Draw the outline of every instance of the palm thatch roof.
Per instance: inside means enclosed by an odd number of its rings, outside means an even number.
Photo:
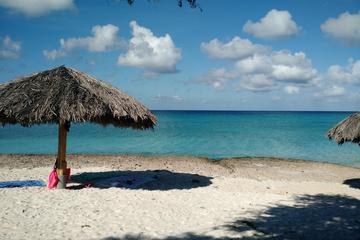
[[[335,139],[335,141],[339,144],[341,144],[345,142],[349,142],[358,143],[360,146],[360,112],[350,115],[350,116],[339,123],[334,127],[328,131],[328,137],[331,139]]]
[[[105,125],[112,124],[117,127],[130,127],[138,129],[152,128],[156,123],[156,117],[145,107],[133,98],[108,84],[84,73],[72,68],[61,66],[60,67],[34,74],[30,76],[22,77],[4,84],[0,84],[0,124],[20,124],[24,126],[30,126],[35,124],[50,123],[60,123],[73,122],[77,123],[86,122],[92,122]]]

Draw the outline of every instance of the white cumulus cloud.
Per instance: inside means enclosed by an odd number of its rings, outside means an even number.
[[[323,32],[340,41],[350,45],[360,45],[360,12],[355,14],[351,14],[347,12],[341,14],[336,18],[330,18],[320,26]]]
[[[294,94],[298,94],[300,92],[300,88],[296,86],[289,85],[284,87],[284,91],[288,94],[292,95]]]
[[[91,33],[92,31],[92,36],[65,39],[61,38],[60,41],[60,48],[55,50],[44,50],[43,53],[46,58],[51,59],[55,59],[66,55],[72,51],[76,49],[85,49],[91,52],[103,52],[109,50],[116,49],[123,46],[124,44],[117,35],[119,28],[111,24],[101,26],[99,25],[92,27]]]
[[[303,52],[292,53],[286,50],[279,51],[273,51],[266,54],[256,54],[250,57],[237,61],[234,65],[236,70],[241,74],[258,74],[260,73],[268,75],[269,78],[273,78],[275,80],[303,84],[307,84],[311,82],[317,75],[317,71],[313,68],[310,60],[306,56]]]
[[[240,82],[240,88],[255,92],[260,92],[269,91],[273,90],[277,88],[277,84],[275,81],[264,74],[254,74],[252,75],[247,75],[243,76]]]
[[[247,21],[243,27],[243,31],[253,35],[259,38],[268,39],[274,39],[291,37],[296,35],[300,30],[296,23],[292,19],[292,15],[287,11],[283,11],[272,9],[262,18],[257,22]]]
[[[349,59],[348,61],[348,65],[344,67],[339,65],[332,65],[328,68],[327,73],[327,77],[331,80],[340,83],[345,83],[360,84],[360,60],[354,61],[353,59]]]
[[[0,0],[0,7],[8,8],[12,11],[19,12],[26,15],[27,16],[34,17],[43,15],[48,13],[52,11],[57,11],[74,9],[75,7],[73,0]]]
[[[233,79],[238,77],[238,76],[237,72],[233,71],[231,72],[224,68],[220,68],[216,69],[213,69],[206,74],[202,76],[198,79],[199,82],[204,84],[206,85],[210,85],[214,88],[218,90],[223,90],[229,81]]]
[[[315,96],[326,97],[340,97],[345,95],[346,91],[344,87],[336,85],[333,85],[329,87],[324,89],[324,90],[320,92],[315,94]]]
[[[147,28],[140,26],[134,21],[130,22],[130,26],[132,29],[132,37],[129,42],[129,46],[128,50],[125,54],[121,54],[118,59],[118,63],[119,65],[145,68],[148,71],[156,73],[171,73],[177,71],[176,66],[177,62],[181,59],[181,51],[175,45],[170,35],[168,34],[159,37],[155,36],[151,30]]]
[[[21,42],[17,41],[13,41],[9,36],[6,36],[6,37],[2,39],[2,42],[0,46],[0,59],[15,59],[20,57],[21,51]]]
[[[275,52],[271,55],[273,71],[272,74],[274,78],[278,80],[290,82],[303,84],[307,84],[317,76],[317,70],[313,68],[310,60],[306,56],[304,52],[299,52],[292,54],[290,51],[281,51]]]
[[[234,66],[237,71],[242,74],[247,74],[266,73],[270,73],[272,70],[272,61],[269,55],[259,54],[254,54],[254,55],[244,59],[235,62]]]
[[[268,49],[262,45],[254,44],[249,40],[241,38],[237,36],[230,41],[226,43],[221,42],[217,39],[214,39],[207,43],[201,43],[201,49],[211,57],[219,59],[231,59],[229,60],[237,59],[241,59],[252,55],[258,53],[264,52]]]
[[[235,57],[232,59],[234,63],[232,69],[221,68],[215,69],[200,77],[200,82],[207,85],[211,85],[216,89],[224,89],[232,80],[237,79],[240,81],[239,88],[255,92],[262,91],[270,91],[279,88],[279,84],[286,84],[297,85],[290,88],[292,94],[300,92],[297,88],[315,85],[319,79],[319,75],[317,71],[312,65],[311,60],[306,57],[305,53],[301,52],[297,52],[293,53],[287,50],[274,51],[270,51],[270,48],[262,45],[256,45],[260,49],[266,49],[266,51],[252,51],[249,56],[242,55],[242,59],[236,59]],[[230,59],[229,54],[234,53],[226,47],[221,48],[217,48],[216,56]],[[232,44],[224,43],[223,46],[229,46]],[[215,55],[208,54],[213,57]]]

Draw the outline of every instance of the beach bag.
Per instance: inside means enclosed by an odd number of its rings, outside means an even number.
[[[48,187],[49,189],[56,188],[59,181],[57,173],[55,169],[54,170],[53,169],[49,175],[48,182]]]

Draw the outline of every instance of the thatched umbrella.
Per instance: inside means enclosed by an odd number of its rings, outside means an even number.
[[[59,188],[66,188],[65,174],[67,165],[66,162],[66,141],[67,133],[71,122],[77,123],[88,122],[98,123],[104,125],[111,124],[117,127],[129,127],[137,129],[143,129],[152,128],[156,123],[156,118],[148,109],[131,97],[125,94],[116,88],[91,76],[72,68],[61,66],[60,67],[16,79],[7,83],[0,85],[0,124],[20,124],[23,126],[30,126],[36,124],[59,123],[58,153],[56,167],[60,182]]]
[[[351,142],[356,143],[360,145],[360,112],[351,115],[347,118],[343,120],[334,127],[328,131],[328,137],[331,139],[335,139],[335,140],[338,144],[342,144],[345,142]]]

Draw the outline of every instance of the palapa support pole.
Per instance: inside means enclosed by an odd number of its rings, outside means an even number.
[[[66,142],[67,134],[66,123],[59,123],[58,147],[58,154],[56,168],[57,173],[59,181],[58,185],[57,186],[58,189],[65,189],[66,187],[66,179],[67,181],[66,172],[67,167],[66,156]]]

